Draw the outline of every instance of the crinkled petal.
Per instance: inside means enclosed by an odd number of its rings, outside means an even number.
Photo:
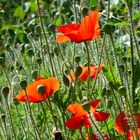
[[[129,129],[129,128],[126,115],[125,116],[125,112],[121,112],[116,118],[114,129],[115,127],[116,131],[122,135],[124,135]]]
[[[108,120],[109,114],[108,113],[102,112],[94,112],[93,115],[94,119],[97,121],[101,122],[106,120],[107,118]]]
[[[62,44],[60,43],[64,43],[71,40],[70,39],[70,38],[62,34],[60,34],[56,36],[56,42]]]
[[[87,112],[83,109],[83,108],[81,104],[75,103],[76,104],[72,104],[67,107],[67,110],[72,113],[76,115],[80,115],[78,116],[83,115],[87,115],[89,113]]]
[[[29,98],[29,102],[34,102],[34,103],[42,101],[47,99],[50,95],[58,90],[59,90],[59,82],[55,77],[51,77],[47,79],[45,79],[41,78],[37,80],[30,85],[26,88],[26,93],[25,92],[23,89],[20,94],[14,97],[15,98],[20,101],[23,102],[27,102],[28,100]],[[39,88],[37,87],[41,85],[44,85],[46,87],[46,91],[43,95],[39,94],[37,89]],[[27,92],[28,99],[27,99],[26,95]]]
[[[82,126],[87,127],[89,127],[91,124],[88,118],[88,116],[84,115],[82,116],[74,116],[72,117],[65,123],[66,127],[70,128],[71,129],[78,129],[82,127]]]

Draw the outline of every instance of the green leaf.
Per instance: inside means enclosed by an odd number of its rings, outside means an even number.
[[[37,3],[35,2],[30,2],[30,11],[33,12],[38,11]]]
[[[114,126],[115,120],[113,119],[109,119],[107,122],[107,126],[106,124],[103,128],[103,130],[106,132],[109,127],[109,130],[113,128],[114,128]],[[108,127],[108,128],[107,129],[107,127]]]
[[[115,17],[111,17],[109,20],[108,24],[111,25],[126,25],[126,26],[130,24],[126,21],[119,19]]]
[[[89,2],[89,6],[92,7],[96,5],[97,1],[95,0],[90,0]]]
[[[21,6],[18,6],[15,11],[14,16],[15,17],[20,18],[22,21],[26,15],[26,14]]]

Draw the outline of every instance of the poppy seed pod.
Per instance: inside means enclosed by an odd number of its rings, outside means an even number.
[[[46,92],[46,88],[45,85],[38,85],[37,88],[38,93],[42,95]]]
[[[26,89],[27,85],[27,81],[25,80],[24,80],[20,82],[20,86],[22,89]]]
[[[2,90],[2,92],[5,98],[7,98],[9,93],[9,87],[3,87]]]

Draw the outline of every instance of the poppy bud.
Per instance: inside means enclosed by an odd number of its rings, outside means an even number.
[[[88,14],[88,10],[90,10],[86,7],[83,7],[82,10],[82,15],[85,16]]]
[[[20,86],[22,89],[26,89],[27,85],[27,81],[25,80],[24,80],[20,82]]]
[[[111,109],[112,106],[114,102],[111,100],[109,100],[108,103],[107,108]]]
[[[76,56],[75,58],[75,62],[79,64],[80,60],[81,60],[80,56]]]
[[[14,70],[14,66],[11,66],[10,69],[12,72]]]
[[[20,65],[18,68],[18,69],[20,72],[23,68],[24,67]]]
[[[31,58],[34,54],[34,53],[32,49],[29,49],[27,52],[27,53]]]
[[[54,53],[58,56],[60,51],[58,47],[55,47],[54,49]]]
[[[128,70],[128,73],[131,74],[133,72],[130,70]]]
[[[105,33],[110,35],[114,30],[114,26],[113,25],[105,24],[103,28],[103,30]]]
[[[32,72],[32,76],[34,80],[35,79],[38,77],[38,70],[36,70]]]
[[[75,74],[76,77],[80,76],[81,72],[82,74],[82,69],[79,65],[76,69]]]
[[[119,66],[122,71],[123,73],[125,69],[125,68],[123,64],[120,64]]]
[[[140,101],[140,99],[137,97],[135,100],[136,103],[138,104]]]
[[[41,65],[42,61],[42,59],[41,58],[37,58],[36,61],[38,64],[39,65]]]
[[[6,50],[9,51],[10,51],[10,45],[7,43],[5,46]]]
[[[38,93],[42,95],[46,92],[46,86],[44,85],[38,85],[37,88]]]
[[[0,65],[3,66],[5,65],[5,61],[3,57],[0,57]]]
[[[41,33],[41,27],[42,26],[39,25],[35,26],[35,32],[38,33],[36,34]]]
[[[9,37],[8,39],[8,43],[11,44],[13,43],[13,41],[12,37]]]
[[[69,87],[69,80],[67,76],[63,74],[63,82],[65,85]]]
[[[62,140],[62,136],[61,131],[57,130],[56,129],[53,133],[55,138],[55,140]]]
[[[1,114],[1,116],[0,116],[3,121],[5,121],[6,117],[6,115],[5,114]]]
[[[106,87],[105,86],[102,90],[102,91],[101,95],[104,96],[106,95],[107,91]]]
[[[122,60],[126,63],[127,59],[127,57],[125,56],[121,58],[123,59]]]
[[[118,89],[119,94],[123,96],[126,96],[127,90],[125,86],[120,86]]]
[[[3,87],[2,90],[2,92],[5,98],[7,98],[9,93],[9,87]]]
[[[50,24],[48,27],[51,32],[55,32],[56,26],[54,24]]]

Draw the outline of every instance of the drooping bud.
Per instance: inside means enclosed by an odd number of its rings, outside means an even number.
[[[20,86],[22,89],[26,89],[27,85],[27,81],[25,80],[24,80],[20,82]]]
[[[7,99],[9,92],[9,87],[3,87],[2,90],[3,96],[4,94],[5,99]]]
[[[38,77],[38,70],[36,70],[32,72],[32,76],[34,80],[35,79]]]

